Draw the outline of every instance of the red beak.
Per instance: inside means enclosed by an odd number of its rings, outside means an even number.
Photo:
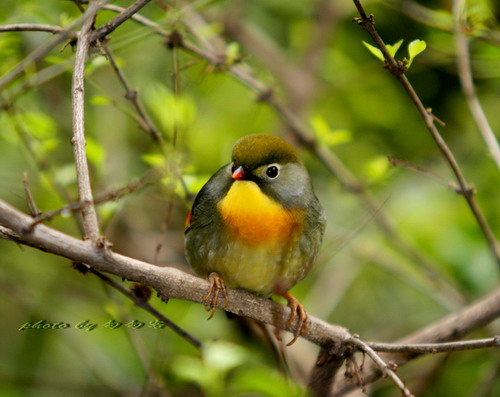
[[[244,179],[245,175],[246,177],[246,172],[244,168],[241,166],[236,169],[236,170],[232,172],[232,177],[233,179],[238,180]]]

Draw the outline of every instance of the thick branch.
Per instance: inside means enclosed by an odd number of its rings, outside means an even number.
[[[34,230],[29,232],[33,219],[0,200],[0,226],[0,237],[31,246],[79,262],[88,264],[96,270],[109,273],[151,286],[157,290],[163,299],[175,298],[203,303],[209,283],[205,280],[195,277],[173,268],[163,268],[115,253],[104,244],[98,245],[88,241],[79,240],[42,224],[36,226]],[[397,342],[404,345],[427,343],[437,343],[460,339],[472,330],[484,326],[500,316],[500,288],[488,296],[457,313],[449,316]],[[289,314],[289,308],[242,290],[228,289],[229,303],[227,310],[240,316],[249,317],[270,325],[277,325],[286,330],[293,332],[295,324],[287,325]],[[348,345],[353,336],[343,327],[328,324],[310,315],[310,324],[307,334],[303,336],[310,341],[323,347],[334,346],[335,348]],[[336,372],[336,368],[344,357],[341,349],[339,354],[335,354],[330,370],[323,371],[320,367],[310,382],[321,377],[326,381]],[[401,366],[419,355],[418,354],[385,354],[381,356],[385,362]],[[340,394],[358,387],[338,374],[338,386],[334,389]],[[364,374],[365,384],[372,382],[380,377],[380,370],[369,365]],[[221,301],[216,307],[222,308],[225,303]]]
[[[32,222],[32,218],[18,211],[5,202],[0,201],[0,223],[15,233],[3,229],[0,235],[45,251],[79,262],[86,263],[98,271],[110,273],[131,280],[135,281],[154,287],[164,299],[174,298],[203,303],[209,285],[207,281],[190,275],[174,268],[163,268],[115,253],[102,244],[98,245],[88,241],[79,240],[44,225],[39,225],[31,232],[27,232]],[[289,308],[264,298],[260,298],[244,290],[228,289],[229,303],[227,310],[241,316],[249,317],[271,325],[277,325],[286,330],[293,332],[296,324],[286,325],[290,314]],[[311,321],[305,338],[319,345],[332,342],[340,344],[351,336],[345,328],[328,324],[320,320],[310,316]],[[221,301],[217,306],[221,308],[225,303]]]
[[[84,76],[85,66],[90,45],[90,34],[95,18],[95,13],[89,15],[77,36],[78,39],[76,48],[75,59],[75,64],[73,73],[72,86],[73,132],[72,142],[76,168],[78,189],[81,202],[86,204],[81,212],[82,216],[82,221],[85,237],[94,241],[98,239],[100,234],[99,229],[96,210],[94,205],[86,153],[84,108]],[[96,3],[91,2],[89,7]]]
[[[404,345],[428,343],[441,343],[460,339],[472,330],[483,326],[500,317],[500,287],[487,296],[456,313],[451,315],[416,332],[404,338],[396,343]],[[384,361],[393,364],[398,367],[418,357],[418,353],[396,354],[380,354]],[[352,390],[356,389],[356,385],[345,379],[339,378],[334,389],[336,396],[340,396]],[[367,384],[372,382],[381,377],[381,371],[376,367],[370,364],[363,372],[363,378]]]

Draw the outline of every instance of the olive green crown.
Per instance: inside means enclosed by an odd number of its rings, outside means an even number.
[[[277,163],[281,164],[288,163],[299,163],[300,161],[296,151],[293,147],[282,139],[273,135],[261,134],[257,134],[244,137],[237,141],[233,148],[232,155],[232,160],[236,166],[242,166],[247,169],[252,170],[262,165]]]

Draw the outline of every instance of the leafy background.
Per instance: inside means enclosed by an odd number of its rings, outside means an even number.
[[[312,129],[320,142],[334,152],[380,201],[380,209],[393,220],[401,238],[409,242],[431,263],[431,272],[396,248],[392,239],[385,236],[357,196],[346,191],[310,152],[300,149],[328,218],[328,227],[317,268],[293,290],[312,315],[349,328],[366,340],[392,341],[435,321],[493,290],[498,284],[498,272],[481,233],[463,199],[442,184],[412,170],[390,166],[386,155],[392,155],[452,180],[452,175],[404,91],[362,43],[370,38],[353,20],[357,15],[351,1],[331,2],[334,14],[319,53],[321,60],[313,70],[314,89],[297,113]],[[164,305],[154,296],[152,304],[207,345],[203,360],[193,347],[167,329],[111,329],[103,325],[111,319],[125,323],[136,320],[148,323],[154,319],[90,275],[78,274],[68,261],[2,240],[0,244],[0,391],[2,395],[125,395],[152,394],[163,388],[165,395],[300,395],[317,352],[316,347],[302,340],[287,350],[293,381],[283,380],[268,349],[220,312],[208,323],[202,306],[176,300]],[[162,170],[161,180],[98,207],[102,230],[117,252],[154,262],[156,247],[162,244],[157,264],[188,270],[183,254],[183,223],[195,193],[215,170],[229,161],[231,147],[237,138],[254,133],[277,133],[296,143],[274,110],[229,74],[224,66],[216,68],[186,52],[171,49],[148,28],[130,20],[111,34],[108,45],[166,142],[160,146],[138,127],[134,111],[107,60],[95,50],[86,69],[86,135],[94,193],[103,195],[141,179],[150,169]],[[71,142],[71,76],[74,51],[70,45],[57,48],[1,93],[0,132],[0,197],[27,212],[22,175],[27,172],[31,191],[41,212],[60,208],[77,197]],[[376,19],[377,29],[387,43],[405,40],[396,57],[402,58],[410,41],[421,38],[428,48],[416,58],[407,74],[422,100],[445,124],[439,128],[477,192],[476,198],[497,237],[500,233],[500,176],[472,120],[458,80],[449,2],[421,2],[432,18],[427,25],[404,12],[405,1],[363,2]],[[229,60],[248,62],[256,76],[292,106],[302,98],[282,85],[288,68],[301,68],[317,27],[319,1],[192,1],[192,8],[204,15],[209,23],[199,34],[208,39],[225,36]],[[498,354],[493,349],[424,357],[397,372],[422,396],[492,396],[500,394]],[[471,56],[477,92],[494,131],[500,130],[498,5],[491,1],[469,1],[468,24],[494,37],[490,41],[471,37]],[[71,1],[4,0],[0,8],[0,23],[36,23],[67,26],[81,14]],[[52,38],[47,32],[0,33],[0,75],[5,75],[28,54]],[[154,1],[140,12],[169,31],[178,30],[189,39],[183,2],[170,3],[168,13]],[[22,324],[40,320],[70,323],[71,329],[18,331]],[[79,237],[80,231],[71,214],[64,214],[52,220],[49,225]],[[393,385],[383,380],[370,388],[372,396],[391,396],[400,393]],[[498,322],[472,335],[479,338],[498,332]],[[74,326],[84,320],[100,325],[93,331],[78,330]],[[269,43],[274,49],[270,58],[260,56],[259,49]],[[287,60],[280,71],[272,65],[278,55]],[[100,11],[97,27],[115,14]],[[292,86],[302,87],[309,77],[301,74]],[[256,41],[257,51],[237,37]],[[113,1],[127,7],[130,1]]]

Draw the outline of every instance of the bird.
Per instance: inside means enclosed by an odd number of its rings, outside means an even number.
[[[224,300],[224,308],[228,305],[227,287],[243,289],[264,297],[279,295],[286,299],[291,310],[287,324],[290,325],[298,318],[290,345],[307,332],[309,317],[303,305],[288,291],[306,276],[313,266],[320,248],[325,228],[326,220],[323,209],[313,189],[310,177],[295,148],[280,137],[268,134],[255,134],[242,137],[233,145],[231,162],[219,169],[200,190],[195,199],[186,221],[185,232],[185,251],[187,260],[195,273],[210,280],[210,287],[204,301],[208,310],[212,309],[209,319],[213,316],[220,295]]]

